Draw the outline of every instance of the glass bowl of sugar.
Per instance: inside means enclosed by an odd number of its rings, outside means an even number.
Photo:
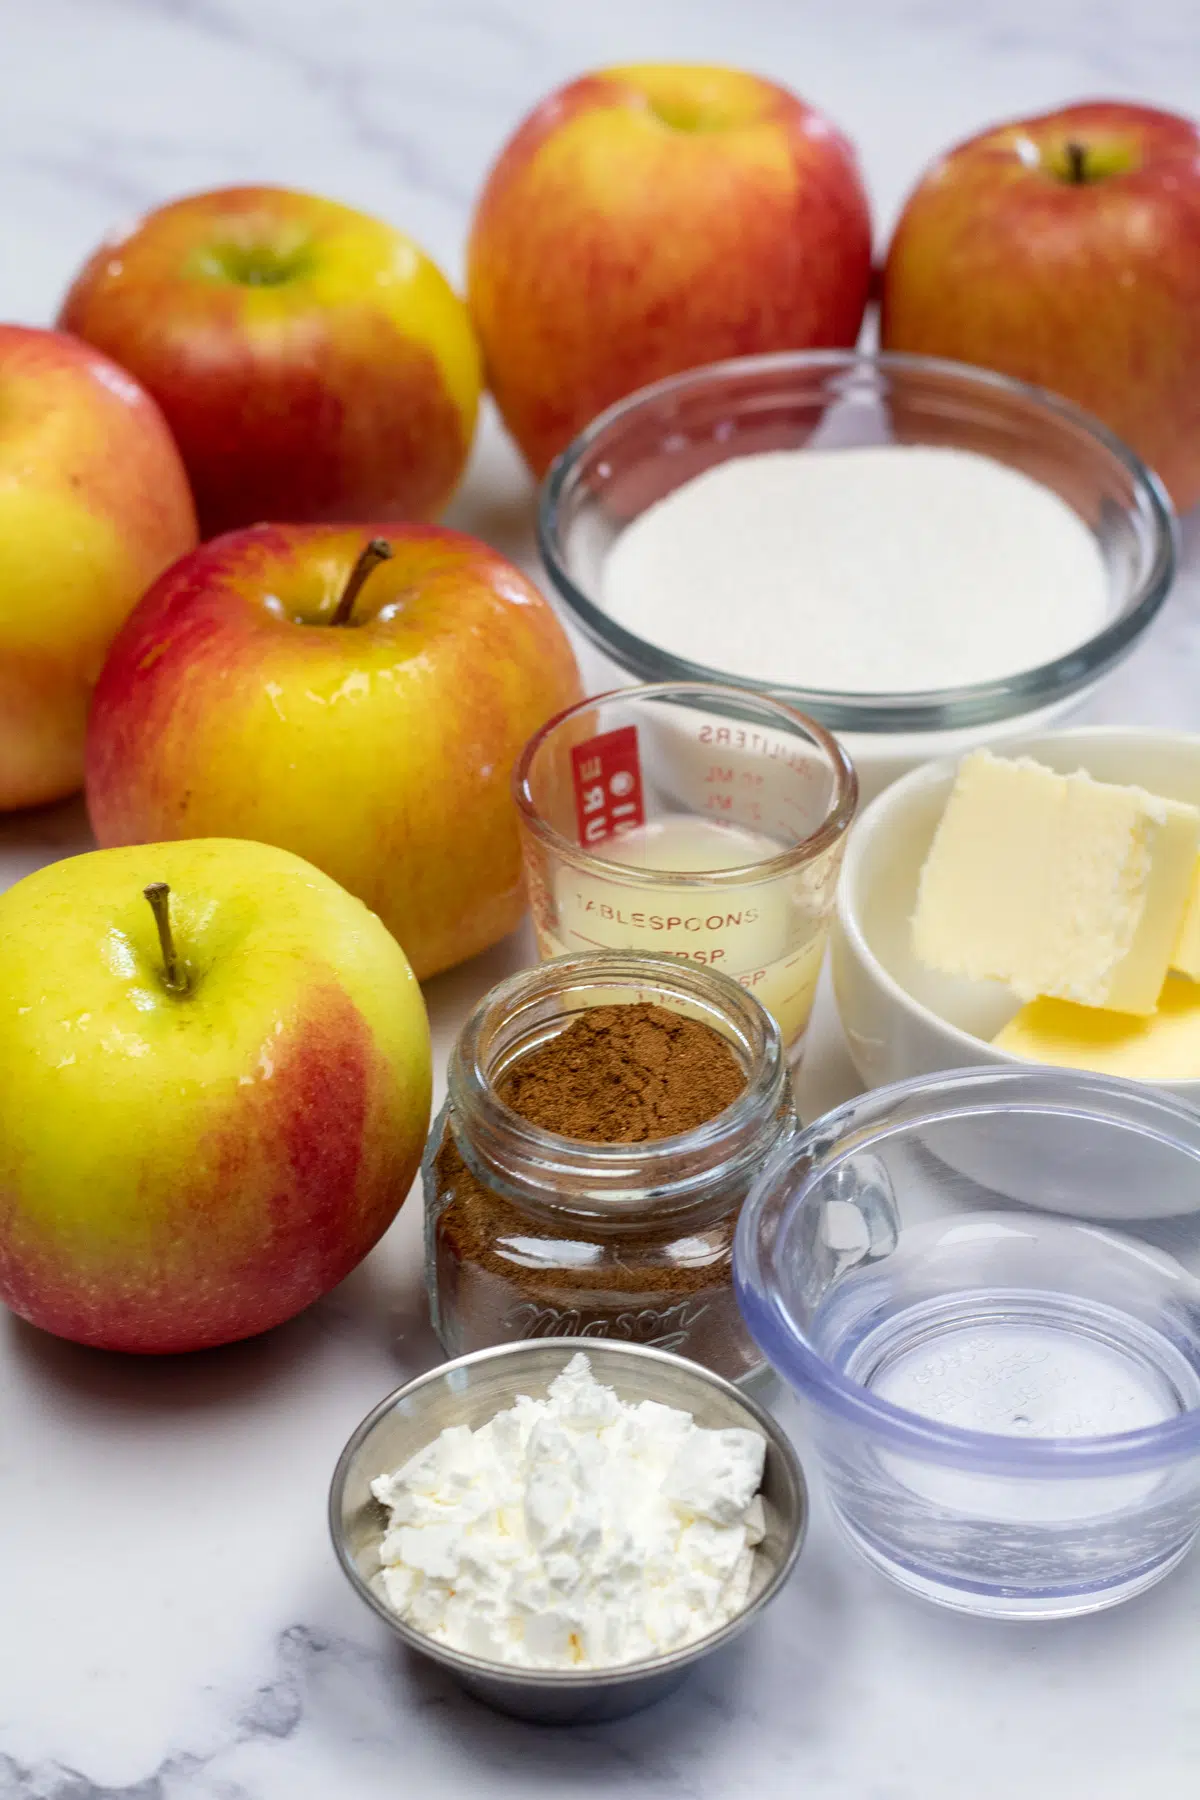
[[[920,761],[1045,726],[1073,709],[1135,645],[1165,599],[1176,567],[1176,526],[1170,503],[1155,475],[1104,426],[1065,400],[998,374],[929,358],[832,350],[743,358],[699,368],[645,388],[600,415],[553,464],[540,494],[539,543],[547,573],[571,620],[599,653],[596,687],[614,667],[628,680],[717,682],[775,696],[840,734],[853,756],[866,797]]]

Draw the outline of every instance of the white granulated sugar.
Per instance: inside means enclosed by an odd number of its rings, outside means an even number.
[[[783,451],[744,456],[715,466],[648,509],[618,538],[604,568],[602,604],[613,619],[658,646],[724,672],[772,683],[867,693],[935,689],[996,679],[1034,667],[1079,645],[1103,625],[1108,609],[1106,572],[1096,543],[1077,515],[1051,489],[983,455],[940,447],[879,446],[835,451]]]
[[[380,1550],[382,1591],[391,1607],[417,1630],[445,1645],[512,1666],[546,1668],[601,1667],[642,1660],[693,1642],[737,1616],[749,1594],[755,1546],[764,1534],[759,1494],[766,1442],[755,1430],[704,1430],[686,1413],[651,1401],[627,1405],[593,1378],[586,1355],[575,1355],[541,1401],[524,1396],[479,1429],[449,1428],[398,1472],[374,1480],[371,1491],[390,1513]]]

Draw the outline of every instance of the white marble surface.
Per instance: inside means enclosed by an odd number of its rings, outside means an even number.
[[[401,1653],[347,1591],[325,1543],[324,1487],[343,1438],[381,1394],[434,1359],[420,1288],[416,1195],[382,1246],[328,1302],[263,1341],[198,1358],[144,1363],[85,1353],[0,1318],[0,1796],[8,1800],[457,1800],[460,1795],[595,1800],[619,1790],[640,1800],[1006,1800],[1017,1794],[1066,1800],[1194,1800],[1200,1751],[1200,1556],[1154,1593],[1114,1614],[1058,1627],[989,1627],[934,1612],[895,1593],[842,1550],[820,1505],[798,1577],[759,1630],[667,1704],[631,1721],[589,1731],[541,1732],[491,1716]],[[115,220],[183,190],[263,178],[330,193],[401,222],[458,276],[467,208],[490,154],[530,101],[574,72],[607,61],[677,56],[757,65],[825,106],[859,142],[883,231],[908,184],[933,152],[990,119],[1096,93],[1132,96],[1187,110],[1200,90],[1200,39],[1193,0],[618,0],[591,7],[569,0],[0,0],[0,317],[47,322],[76,264]],[[1200,719],[1200,531],[1192,520],[1188,571],[1146,644],[1091,706],[1092,716],[1196,726]],[[453,520],[527,556],[529,485],[489,419]],[[72,810],[0,829],[0,879],[82,842],[80,815]],[[440,1056],[470,1000],[525,955],[519,940],[430,987]],[[809,1110],[851,1090],[852,1078],[827,1021],[805,1081]]]

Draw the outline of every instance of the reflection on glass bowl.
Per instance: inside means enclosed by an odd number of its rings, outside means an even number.
[[[1043,726],[1086,698],[1101,677],[1129,653],[1163,602],[1174,574],[1176,533],[1173,512],[1159,482],[1134,453],[1102,425],[1065,400],[997,374],[927,358],[845,351],[814,351],[739,359],[690,371],[644,389],[600,415],[555,462],[543,486],[539,512],[539,545],[549,579],[572,621],[610,664],[639,681],[709,680],[773,695],[844,736],[869,794],[918,761]],[[989,456],[1041,482],[1068,504],[1093,535],[1107,574],[1109,614],[1099,631],[1067,653],[1018,674],[955,688],[866,694],[781,685],[767,669],[752,677],[700,665],[641,637],[608,615],[603,602],[603,570],[622,533],[651,506],[703,472],[734,457],[781,449],[841,449],[897,443],[958,448]]]

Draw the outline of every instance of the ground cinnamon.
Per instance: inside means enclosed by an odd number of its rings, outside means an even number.
[[[499,1087],[500,1099],[524,1119],[550,1131],[588,1142],[639,1142],[690,1131],[723,1111],[745,1087],[745,1076],[728,1043],[709,1025],[650,1003],[593,1007],[579,1014],[564,1032],[518,1062]]]
[[[452,1354],[524,1336],[610,1336],[684,1352],[736,1379],[758,1362],[734,1302],[731,1278],[732,1241],[743,1193],[729,1193],[701,1220],[657,1216],[651,1199],[643,1218],[608,1228],[563,1206],[526,1207],[486,1187],[466,1165],[448,1130],[435,1158],[431,1248],[436,1286],[435,1311],[445,1345]],[[726,1109],[745,1088],[745,1073],[725,1038],[704,1022],[646,1002],[586,1009],[558,1036],[523,1058],[506,1074],[497,1091],[505,1104],[530,1123],[582,1142],[635,1143],[688,1133]]]

